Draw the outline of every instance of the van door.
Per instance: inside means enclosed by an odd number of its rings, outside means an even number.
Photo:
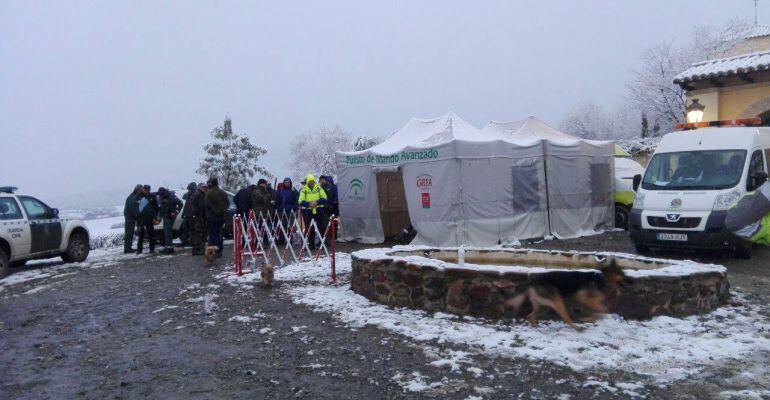
[[[28,217],[31,235],[30,254],[47,252],[59,249],[62,239],[62,224],[58,216],[54,215],[53,210],[40,201],[34,198],[25,196],[18,196]]]
[[[749,167],[747,172],[746,187],[746,191],[751,191],[756,190],[757,186],[755,180],[754,182],[753,176],[758,172],[766,172],[764,156],[762,150],[755,150],[752,154],[750,161]]]

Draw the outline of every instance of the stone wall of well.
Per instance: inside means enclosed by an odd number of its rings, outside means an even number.
[[[458,268],[441,269],[432,266],[391,259],[363,259],[353,255],[351,290],[371,300],[392,306],[416,308],[434,312],[447,312],[456,314],[495,318],[507,317],[516,318],[524,317],[531,310],[525,306],[515,310],[510,300],[531,285],[530,273],[486,271]],[[729,283],[725,274],[713,272],[701,272],[685,276],[661,276],[634,278],[630,277],[619,287],[619,291],[608,302],[610,312],[629,319],[646,319],[660,315],[666,315],[679,317],[706,312],[726,303],[729,295]],[[566,297],[565,301],[575,317],[583,311],[577,303]],[[575,271],[570,273],[580,274],[585,272]]]

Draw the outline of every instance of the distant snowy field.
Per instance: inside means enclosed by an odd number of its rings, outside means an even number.
[[[123,232],[124,222],[124,217],[110,217],[108,218],[96,219],[84,221],[88,228],[91,235],[93,236],[106,234],[110,234],[118,232]]]
[[[89,220],[84,221],[89,230],[91,239],[90,244],[92,249],[107,248],[122,246],[124,227],[124,217],[120,216]]]

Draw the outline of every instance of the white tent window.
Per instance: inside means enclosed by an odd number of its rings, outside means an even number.
[[[515,213],[527,213],[531,212],[542,211],[541,196],[540,191],[543,190],[539,177],[539,169],[534,159],[530,164],[518,165],[511,166],[512,173],[513,199],[513,208]]]

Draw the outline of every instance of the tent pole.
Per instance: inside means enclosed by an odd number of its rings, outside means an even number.
[[[543,159],[544,175],[545,181],[546,203],[547,211],[546,209],[547,215],[547,235],[552,235],[551,228],[551,218],[550,214],[551,210],[548,186],[549,179],[548,181],[547,164],[546,157],[544,154]]]

